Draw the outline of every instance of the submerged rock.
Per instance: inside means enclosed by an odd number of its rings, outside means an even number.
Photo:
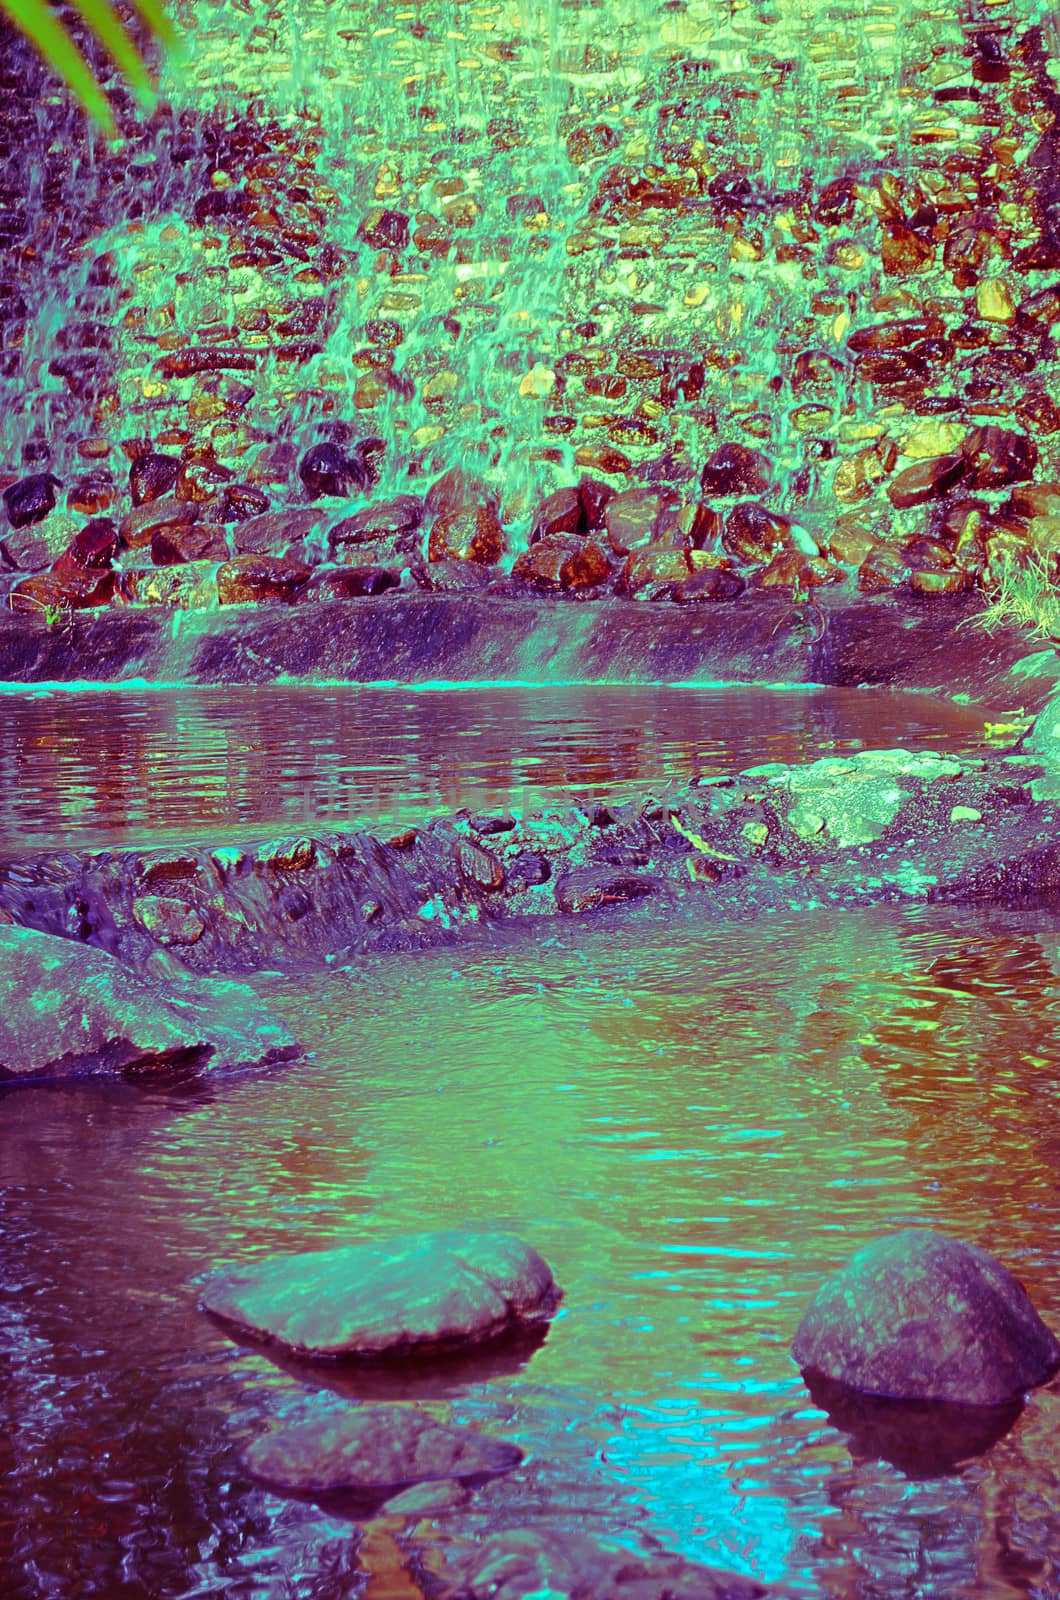
[[[255,995],[241,984],[186,976],[169,964],[158,981],[139,977],[102,949],[17,926],[0,926],[0,1080],[47,1080],[89,1076],[140,1075],[176,1068],[210,1069],[261,1066],[293,1058],[302,1052],[286,1027],[263,1012]]]
[[[756,1580],[690,1561],[679,1555],[659,1551],[646,1556],[580,1531],[544,1526],[504,1530],[460,1556],[448,1592],[460,1595],[461,1600],[525,1600],[544,1595],[569,1597],[573,1600],[763,1600],[772,1590]]]
[[[276,1428],[254,1441],[244,1453],[244,1462],[252,1476],[269,1485],[298,1492],[360,1491],[374,1494],[425,1482],[507,1473],[522,1460],[522,1452],[516,1445],[486,1437],[468,1427],[445,1426],[428,1414],[404,1405],[371,1405],[351,1410],[333,1411],[294,1426]]]
[[[334,1249],[273,1256],[245,1266],[221,1269],[207,1280],[200,1302],[202,1308],[249,1335],[307,1357],[396,1357],[476,1344],[539,1325],[548,1319],[559,1300],[559,1291],[547,1263],[525,1243],[511,1235],[449,1231],[411,1234]]]
[[[61,487],[60,480],[50,473],[33,474],[11,485],[3,491],[2,497],[8,521],[12,529],[19,529],[43,521],[56,506],[56,489]]]
[[[943,1400],[974,1406],[998,1405],[1047,1380],[1060,1364],[1060,1344],[1038,1316],[1021,1284],[994,1258],[977,1247],[924,1228],[910,1228],[869,1243],[819,1289],[796,1334],[792,1353],[799,1364],[862,1393],[905,1399]]]

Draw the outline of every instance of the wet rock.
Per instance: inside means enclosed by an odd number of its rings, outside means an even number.
[[[471,1428],[444,1425],[428,1414],[406,1405],[368,1405],[341,1411],[333,1409],[296,1426],[275,1428],[251,1444],[242,1458],[252,1477],[275,1488],[302,1493],[324,1493],[342,1490],[375,1495],[405,1486],[433,1481],[485,1477],[509,1471],[522,1460],[522,1452],[516,1445],[484,1436]]]
[[[846,347],[855,354],[876,353],[908,348],[917,344],[924,339],[939,336],[944,330],[944,324],[939,318],[908,318],[876,324],[859,329],[849,335]]]
[[[356,559],[348,548],[382,541],[391,544],[395,553],[410,554],[420,546],[419,532],[424,521],[425,503],[421,496],[401,495],[388,500],[375,503],[333,525],[328,532],[328,544],[338,560]]]
[[[164,567],[199,561],[226,561],[231,554],[225,528],[219,524],[201,522],[188,526],[157,530],[151,537],[151,558],[156,566]]]
[[[951,454],[919,461],[898,473],[887,485],[887,496],[897,509],[910,508],[944,498],[968,473],[968,462],[964,454],[956,452]]]
[[[299,476],[311,500],[324,496],[345,498],[359,484],[343,447],[333,442],[324,442],[315,445],[305,454],[299,464]]]
[[[202,560],[166,568],[126,568],[120,575],[120,591],[132,603],[184,609],[213,608],[218,602],[215,575],[216,561]]]
[[[283,510],[270,511],[238,523],[232,528],[231,541],[236,554],[253,554],[304,559],[322,524],[323,512],[314,508],[292,508]],[[318,542],[322,546],[322,535]]]
[[[32,613],[48,621],[55,621],[68,611],[93,608],[107,604],[115,592],[115,575],[113,570],[96,571],[74,568],[59,575],[53,571],[28,577],[16,583],[9,593],[8,602],[11,611]]]
[[[675,586],[672,592],[672,599],[679,604],[693,604],[703,602],[734,600],[746,589],[746,580],[731,568],[719,565],[698,570]]]
[[[892,441],[885,439],[862,449],[838,463],[833,478],[833,494],[840,502],[855,502],[871,497],[893,468],[897,457],[897,450]]]
[[[847,575],[842,568],[820,556],[810,556],[799,550],[783,550],[773,557],[769,564],[755,572],[751,580],[754,586],[760,588],[790,588],[794,590],[804,590],[844,581]]]
[[[129,484],[134,507],[156,501],[171,494],[176,484],[181,467],[181,458],[151,451],[136,456],[130,465]]]
[[[744,502],[732,508],[725,519],[722,543],[726,553],[741,562],[766,562],[787,542],[791,525],[789,518],[771,511],[759,502]]]
[[[1040,454],[1037,445],[1029,436],[994,425],[986,425],[972,430],[965,440],[962,451],[966,464],[966,480],[968,488],[981,491],[996,489],[1032,478]]]
[[[268,511],[269,503],[268,498],[262,490],[249,483],[234,482],[225,484],[222,494],[220,505],[215,513],[216,520],[224,524],[241,522],[261,516]]]
[[[182,458],[181,464],[174,487],[174,494],[179,500],[199,503],[216,499],[220,491],[233,481],[235,475],[232,469],[220,463],[209,452],[199,456]]]
[[[20,529],[43,521],[56,506],[56,490],[61,487],[61,481],[50,473],[39,473],[22,479],[6,488],[2,496],[8,522],[12,529]]]
[[[937,596],[959,594],[973,588],[975,583],[974,574],[964,568],[954,567],[946,571],[921,569],[911,571],[908,578],[908,586],[912,593],[928,596]]]
[[[472,887],[495,892],[503,889],[505,882],[505,871],[503,863],[494,853],[470,841],[464,840],[457,845],[456,854],[457,870],[464,883]]]
[[[651,543],[675,516],[678,500],[677,492],[648,489],[628,489],[615,494],[608,502],[603,512],[603,520],[611,550],[617,555],[624,556]]]
[[[576,535],[585,531],[586,519],[577,487],[557,490],[542,501],[535,512],[530,535],[530,544],[559,535]]]
[[[0,557],[6,565],[20,571],[29,572],[47,567],[63,553],[78,530],[81,521],[70,513],[55,511],[42,521],[8,533],[0,542]]]
[[[414,564],[410,568],[411,576],[419,587],[436,592],[460,592],[480,590],[490,582],[491,575],[488,569],[471,562],[456,560],[441,560]]]
[[[146,895],[135,898],[131,910],[136,923],[158,943],[167,946],[194,944],[204,933],[206,925],[197,908],[187,902],[169,896]]]
[[[478,1344],[545,1323],[554,1310],[560,1295],[549,1267],[533,1249],[512,1235],[452,1231],[410,1234],[323,1251],[272,1256],[241,1267],[221,1269],[207,1279],[200,1306],[243,1333],[305,1356],[399,1357]]]
[[[583,516],[583,526],[586,531],[592,531],[603,527],[605,509],[617,491],[612,486],[583,474],[577,486],[577,493]]]
[[[377,595],[400,586],[400,572],[393,567],[378,565],[357,565],[328,570],[314,574],[305,592],[305,599],[352,599]]]
[[[616,904],[643,898],[656,890],[658,883],[654,877],[634,869],[606,867],[598,868],[585,867],[567,870],[558,878],[555,891],[557,904],[560,910],[569,914],[582,914],[610,904]]]
[[[616,584],[618,591],[640,599],[657,600],[670,598],[676,588],[692,574],[692,564],[688,550],[653,546],[630,552],[619,574]]]
[[[237,556],[223,565],[217,573],[218,600],[222,606],[273,601],[292,602],[308,580],[311,569],[303,562],[290,557],[245,554]]]
[[[99,468],[72,481],[67,490],[66,503],[68,509],[89,516],[96,516],[108,510],[117,498],[118,490],[112,473],[106,468]]]
[[[720,497],[742,495],[760,495],[768,492],[772,484],[772,471],[767,457],[752,448],[733,443],[721,445],[709,458],[702,469],[700,483],[705,494]]]
[[[842,363],[829,353],[819,349],[812,349],[799,352],[793,364],[791,378],[792,391],[797,393],[806,388],[831,388],[844,370]]]
[[[885,228],[881,244],[881,262],[885,273],[894,276],[905,276],[925,272],[932,264],[935,257],[935,245],[931,239],[901,223],[895,221]]]
[[[1039,484],[1027,484],[1014,489],[1005,507],[1023,518],[1053,517],[1060,516],[1060,482],[1053,481]]]
[[[1022,1286],[996,1259],[977,1247],[924,1228],[910,1228],[874,1241],[859,1250],[835,1276],[821,1287],[800,1324],[792,1349],[797,1362],[862,1393],[912,1399],[933,1399],[980,1406],[1000,1404],[1047,1380],[1060,1364],[1060,1345],[1036,1313]]]
[[[496,494],[480,475],[461,467],[450,468],[433,482],[427,492],[424,503],[427,516],[432,518],[481,504],[496,504]]]
[[[1009,324],[1016,320],[1016,305],[1010,290],[1004,280],[993,278],[981,280],[976,287],[976,311],[979,319],[987,322]]]
[[[119,525],[120,542],[126,549],[137,549],[149,546],[156,531],[189,527],[199,520],[202,511],[199,506],[168,496],[135,508],[122,519]]]
[[[213,1069],[261,1066],[293,1058],[302,1052],[286,1028],[263,1012],[254,993],[242,985],[169,973],[163,982],[138,976],[101,949],[15,926],[0,927],[0,986],[6,999],[0,1018],[0,1079],[32,1080],[125,1074],[148,1080],[151,1074],[176,1068]]]
[[[564,1596],[576,1600],[765,1600],[771,1591],[759,1581],[689,1561],[685,1557],[654,1549],[647,1555],[578,1530],[557,1526],[506,1529],[463,1551],[447,1575],[449,1591],[463,1600],[528,1600],[540,1596]]]
[[[505,550],[505,535],[494,506],[487,502],[476,507],[449,512],[438,517],[432,526],[428,542],[428,561],[432,563],[443,561],[471,562],[480,565],[491,565],[500,560]]]
[[[512,577],[545,590],[568,592],[591,589],[606,581],[610,574],[610,563],[602,546],[593,539],[569,534],[541,537],[515,560]]]
[[[408,244],[410,233],[410,219],[406,213],[384,208],[373,208],[362,220],[357,229],[357,237],[377,250],[403,250]]]

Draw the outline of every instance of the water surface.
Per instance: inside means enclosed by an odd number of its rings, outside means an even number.
[[[41,691],[0,694],[0,845],[8,848],[93,847],[155,843],[167,835],[236,838],[275,829],[330,829],[413,820],[462,807],[524,806],[641,792],[674,779],[741,769],[756,762],[809,760],[822,752],[893,746],[971,748],[982,740],[983,713],[931,697],[840,689],[578,685],[556,686],[487,686],[439,690],[369,687],[269,687]]]
[[[652,913],[489,936],[470,947],[364,959],[351,969],[254,980],[317,1052],[294,1070],[187,1094],[21,1089],[0,1100],[2,1454],[12,1504],[0,1514],[0,1569],[15,1600],[224,1596],[334,1600],[359,1592],[380,1546],[340,1516],[252,1488],[237,1461],[238,1447],[271,1417],[379,1390],[361,1379],[283,1370],[261,1352],[240,1348],[194,1310],[191,1277],[217,1263],[427,1227],[512,1228],[547,1255],[566,1294],[547,1341],[526,1363],[472,1364],[417,1380],[408,1368],[384,1389],[521,1442],[527,1464],[477,1497],[461,1531],[574,1516],[599,1532],[647,1529],[669,1548],[839,1600],[1052,1600],[1060,1591],[1060,1384],[1034,1394],[1014,1429],[985,1456],[906,1472],[836,1426],[813,1404],[787,1351],[801,1312],[820,1280],[868,1238],[898,1225],[939,1225],[994,1251],[1019,1274],[1046,1320],[1060,1328],[1060,1210],[1058,1113],[1060,918],[1056,913],[881,908],[704,925]],[[430,1544],[449,1538],[444,1516],[419,1530]]]

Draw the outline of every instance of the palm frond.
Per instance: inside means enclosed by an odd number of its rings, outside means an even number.
[[[47,0],[0,0],[0,11],[6,14],[68,88],[95,123],[110,137],[117,135],[113,111],[99,82],[74,39]],[[120,69],[143,108],[152,110],[157,97],[147,64],[108,0],[70,0],[71,4]],[[136,7],[155,37],[168,46],[174,42],[174,28],[157,0],[135,0]]]

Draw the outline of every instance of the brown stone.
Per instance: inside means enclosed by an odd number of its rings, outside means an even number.
[[[672,599],[679,604],[691,604],[736,599],[746,589],[746,579],[726,565],[695,568],[688,578],[675,586],[672,592]]]
[[[895,476],[887,486],[887,496],[897,509],[911,508],[943,497],[964,478],[967,470],[967,461],[962,453],[956,452],[949,455],[918,461]]]
[[[454,467],[442,474],[428,489],[424,504],[425,513],[429,518],[443,515],[472,506],[491,503],[497,499],[495,493],[480,475],[461,467]]]
[[[926,271],[934,261],[935,247],[933,242],[902,223],[894,222],[885,228],[881,244],[881,259],[884,272],[892,276],[904,276]]]
[[[171,494],[177,481],[181,466],[180,458],[152,451],[148,451],[136,456],[131,463],[129,477],[130,490],[134,506],[151,503]]]
[[[225,563],[217,573],[218,600],[221,605],[229,605],[275,601],[291,602],[308,580],[311,570],[306,564],[293,558],[254,554],[242,554]]]
[[[909,574],[908,585],[912,592],[927,596],[963,593],[974,586],[974,576],[962,568],[954,567],[945,571],[914,570]]]
[[[604,511],[604,525],[611,548],[615,554],[623,556],[652,542],[674,513],[678,502],[676,491],[638,488],[621,491],[609,501]]]
[[[731,509],[725,519],[722,542],[725,552],[742,562],[767,562],[776,551],[786,544],[791,524],[787,517],[771,511],[759,502],[742,502]]]
[[[499,561],[505,550],[505,534],[492,504],[484,504],[476,507],[450,512],[437,518],[431,530],[428,543],[428,562],[455,560],[490,565]]]
[[[585,527],[585,516],[577,487],[557,490],[543,499],[535,511],[530,537],[530,543],[557,535],[581,533]]]
[[[779,553],[764,567],[755,572],[750,581],[753,586],[763,588],[781,587],[804,590],[846,580],[846,573],[841,567],[820,556],[810,556],[799,550],[784,550]]]
[[[52,573],[60,578],[75,577],[80,573],[102,571],[110,568],[118,547],[118,534],[114,523],[108,518],[95,518],[80,528],[68,545],[52,565]]]
[[[966,463],[966,479],[969,489],[992,490],[1031,478],[1038,461],[1039,447],[1026,435],[994,425],[987,425],[971,430],[961,450]]]
[[[491,575],[488,568],[469,561],[447,559],[416,564],[411,567],[411,575],[419,587],[436,592],[462,592],[482,589],[489,583]]]
[[[314,574],[307,587],[304,598],[308,600],[347,599],[374,596],[398,587],[400,583],[400,574],[394,568],[376,564],[341,567]]]
[[[567,592],[590,588],[605,582],[611,572],[606,552],[596,540],[567,533],[549,535],[538,540],[517,558],[513,568],[513,577],[540,587]]]
[[[1050,325],[1060,320],[1060,285],[1051,285],[1025,296],[1019,303],[1018,310],[1020,316],[1031,319]]]
[[[575,451],[575,464],[613,475],[621,475],[628,474],[632,466],[630,458],[618,450],[605,447],[581,446]]]
[[[151,558],[156,566],[163,567],[198,561],[226,561],[231,554],[225,527],[219,524],[201,522],[187,526],[158,530],[153,534],[151,544]]]
[[[410,551],[419,547],[419,531],[424,520],[425,502],[421,497],[413,495],[400,495],[388,500],[377,502],[340,521],[328,530],[328,545],[335,552],[345,547],[377,542],[390,542],[403,551]]]
[[[110,509],[119,493],[113,475],[108,468],[99,468],[81,476],[71,482],[67,491],[66,503],[69,510],[89,516],[96,516]]]
[[[888,546],[879,545],[868,554],[858,569],[857,586],[860,591],[870,593],[890,590],[901,585],[908,578],[909,570],[900,555]]]
[[[232,545],[237,554],[255,554],[304,558],[306,542],[316,533],[322,523],[324,512],[314,507],[271,511],[236,524],[231,531]]]
[[[215,577],[216,561],[205,560],[166,568],[132,568],[123,570],[119,579],[120,591],[129,602],[179,609],[195,609],[212,608],[219,602]]]
[[[870,497],[892,469],[898,454],[892,441],[884,439],[862,449],[837,464],[833,478],[833,495],[842,502],[855,502]]]
[[[879,323],[855,331],[847,338],[847,347],[856,354],[888,352],[913,346],[924,339],[936,337],[944,332],[944,325],[940,319],[917,317]]]
[[[903,544],[899,553],[911,570],[934,572],[947,571],[955,567],[955,559],[949,548],[942,542],[923,535],[918,535]]]
[[[115,590],[115,575],[112,569],[83,571],[74,569],[60,574],[51,571],[22,579],[10,591],[8,603],[11,610],[31,612],[44,617],[72,610],[94,608],[108,603]]]
[[[217,520],[225,523],[242,522],[266,513],[269,508],[268,498],[260,489],[251,484],[237,482],[227,484],[223,490]]]
[[[504,888],[505,880],[505,869],[503,863],[494,853],[471,841],[461,839],[456,848],[456,863],[459,874],[465,884],[472,887],[497,892]]]
[[[135,508],[124,517],[119,525],[120,542],[126,549],[139,549],[150,545],[156,532],[190,526],[198,520],[201,514],[200,508],[193,504],[180,501],[173,497],[165,497]]]
[[[657,600],[671,597],[675,587],[691,576],[692,566],[688,551],[681,549],[673,549],[657,546],[648,546],[630,552],[619,574],[616,585],[619,591],[640,599]]]
[[[577,486],[577,491],[582,511],[585,530],[590,531],[602,527],[604,514],[607,505],[617,492],[612,486],[583,474]]]
[[[1060,482],[1047,482],[1038,484],[1027,484],[1014,488],[1007,504],[1007,509],[1011,509],[1016,515],[1027,518],[1051,517],[1060,515]]]
[[[827,554],[834,560],[853,566],[859,566],[876,546],[877,540],[868,528],[851,520],[840,518],[827,541]]]
[[[797,356],[793,365],[791,379],[792,390],[797,393],[804,388],[832,387],[843,371],[842,363],[829,353],[819,349],[811,349],[800,352]]]
[[[768,458],[758,451],[739,444],[729,443],[721,446],[709,457],[702,470],[700,482],[704,493],[715,496],[758,495],[768,492],[772,484],[772,471]]]
[[[173,488],[175,496],[182,501],[204,502],[215,498],[221,490],[234,481],[235,475],[234,471],[218,462],[208,454],[201,458],[183,459]]]

